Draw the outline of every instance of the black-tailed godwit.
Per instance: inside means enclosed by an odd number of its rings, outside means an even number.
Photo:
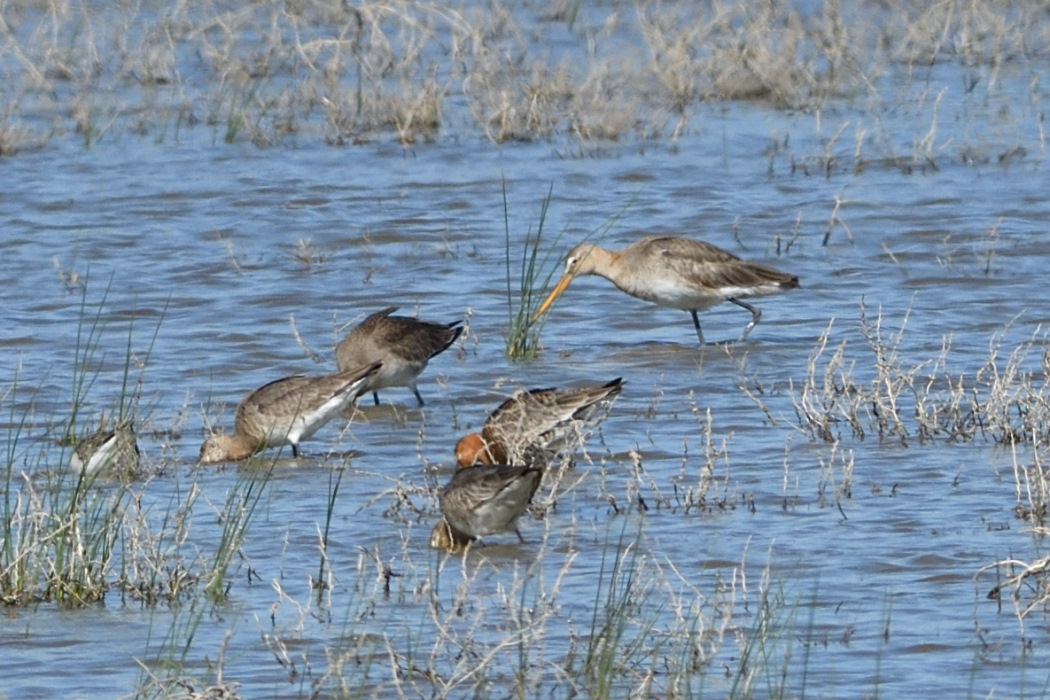
[[[409,317],[390,315],[398,308],[392,306],[372,314],[350,331],[336,347],[336,360],[340,370],[378,360],[383,362],[383,368],[371,378],[362,392],[372,391],[375,404],[379,404],[378,390],[391,387],[404,386],[412,390],[420,406],[425,405],[416,385],[416,380],[431,359],[451,346],[462,332],[461,321],[444,324],[433,323]]]
[[[234,432],[230,434],[215,434],[207,438],[200,449],[200,463],[211,463],[244,459],[269,447],[290,444],[294,458],[299,456],[298,444],[302,440],[308,438],[347,407],[360,393],[368,380],[382,368],[382,362],[373,362],[366,365],[329,375],[313,376],[296,375],[276,380],[252,391],[239,403],[236,413]]]
[[[742,342],[761,318],[761,310],[742,300],[751,297],[768,295],[799,287],[798,277],[757,263],[743,260],[709,243],[680,237],[653,236],[644,238],[622,250],[607,250],[590,243],[579,244],[567,255],[564,275],[533,317],[532,322],[536,321],[564,291],[575,277],[583,275],[597,275],[605,278],[630,295],[662,306],[690,311],[700,343],[704,344],[698,313],[727,300],[750,311],[753,317],[738,338]]]

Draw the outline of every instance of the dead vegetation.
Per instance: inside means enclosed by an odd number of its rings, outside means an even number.
[[[791,392],[798,428],[815,440],[833,443],[847,435],[859,439],[871,438],[898,441],[905,446],[942,439],[951,442],[987,440],[1008,446],[1027,443],[1050,444],[1050,385],[1047,380],[1048,339],[1044,330],[1038,329],[1031,339],[1008,350],[1004,358],[1003,332],[992,339],[985,364],[967,371],[955,369],[952,362],[952,339],[946,336],[936,357],[910,361],[900,347],[907,323],[907,314],[896,331],[887,331],[881,309],[872,320],[862,302],[859,329],[865,346],[860,357],[853,354],[849,337],[828,348],[836,322],[830,322],[809,359],[805,379],[798,385],[792,383]]]
[[[887,11],[876,6],[850,6],[831,0],[808,12],[787,3],[701,2],[570,4],[538,15],[533,8],[467,2],[445,6],[407,0],[352,2],[317,1],[229,6],[199,1],[167,5],[133,4],[114,10],[101,3],[12,3],[5,7],[0,70],[6,102],[0,118],[0,155],[35,148],[60,135],[75,134],[88,146],[122,129],[158,140],[181,138],[190,128],[204,124],[217,142],[249,141],[261,146],[318,139],[334,145],[367,143],[388,138],[407,145],[475,135],[492,142],[556,139],[588,148],[625,139],[676,141],[712,103],[739,102],[813,114],[819,128],[824,110],[860,111],[835,126],[856,137],[825,143],[824,153],[788,153],[792,170],[862,169],[880,164],[902,168],[934,167],[949,141],[936,141],[936,107],[945,93],[930,89],[930,76],[948,66],[945,85],[965,86],[962,97],[991,89],[1008,72],[1015,76],[1050,51],[1050,39],[1037,2],[1018,3],[1006,9],[956,0]],[[915,135],[894,144],[866,114],[888,105],[916,111]],[[990,158],[986,144],[950,144],[967,158]],[[999,153],[1023,154],[1034,145],[1005,140]]]
[[[855,459],[849,441],[879,440],[916,450],[939,443],[986,443],[1010,453],[1015,496],[1014,515],[1041,542],[1050,531],[1050,338],[1045,328],[1037,327],[1026,340],[1007,344],[1006,337],[1015,335],[1011,322],[990,337],[986,360],[975,366],[960,366],[950,337],[943,338],[940,352],[913,359],[914,349],[906,349],[907,315],[890,323],[879,309],[873,318],[862,302],[857,333],[842,329],[842,324],[829,323],[808,360],[805,381],[789,386],[796,428],[814,442],[831,446],[826,456],[818,455],[821,468],[821,505],[827,490],[833,488],[835,502],[850,498]],[[1008,604],[1018,621],[1025,645],[1032,644],[1025,627],[1032,614],[1045,613],[1050,605],[1050,557],[1038,554],[1029,562],[1014,554],[979,568],[973,575],[980,596]],[[768,410],[749,390],[751,398]]]
[[[902,346],[908,321],[907,313],[891,331],[880,309],[872,319],[863,303],[860,308],[859,337],[840,331],[841,340],[832,343],[836,322],[829,323],[808,360],[805,379],[800,383],[792,382],[789,389],[797,429],[811,439],[838,447],[842,441],[871,439],[893,442],[907,447],[942,441],[950,443],[986,442],[1013,451],[1017,501],[1014,513],[1038,532],[1045,532],[1050,508],[1050,481],[1046,453],[1050,446],[1050,339],[1044,329],[1038,327],[1027,340],[1008,348],[1003,341],[1012,328],[1009,324],[990,339],[987,359],[977,367],[960,368],[952,353],[952,337],[945,337],[937,356],[911,360]]]

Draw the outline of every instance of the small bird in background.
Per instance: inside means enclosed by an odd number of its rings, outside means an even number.
[[[727,300],[750,311],[753,316],[737,341],[744,341],[761,317],[761,310],[742,300],[750,297],[770,295],[799,287],[798,277],[757,263],[743,260],[709,243],[680,237],[654,236],[644,238],[622,250],[607,250],[591,243],[581,243],[571,250],[566,259],[564,275],[530,320],[534,324],[577,276],[598,275],[610,281],[627,294],[666,307],[690,311],[700,345],[705,343],[697,313]]]
[[[269,447],[290,445],[294,457],[300,457],[298,445],[301,440],[306,439],[335,417],[357,397],[369,379],[381,369],[383,363],[378,361],[331,375],[312,376],[295,375],[276,380],[250,392],[237,407],[233,434],[213,434],[201,445],[199,461],[205,463],[242,460]]]
[[[593,428],[604,420],[612,404],[621,391],[624,383],[620,377],[603,385],[564,389],[547,388],[518,391],[491,413],[479,433],[470,433],[458,441],[455,450],[457,463],[461,466],[480,464],[516,464],[522,462],[528,449],[534,456],[529,463],[546,466],[554,460],[559,452],[572,452],[584,443]]]
[[[478,539],[510,529],[516,533],[520,541],[525,542],[514,523],[528,506],[540,483],[544,470],[535,466],[483,465],[459,469],[439,493],[439,502],[443,517],[431,532],[430,547],[451,551],[458,551]]]
[[[404,385],[412,390],[420,406],[424,406],[424,401],[416,385],[416,380],[432,358],[448,349],[463,331],[461,319],[447,324],[434,323],[409,317],[391,315],[399,307],[391,306],[369,316],[346,335],[335,347],[337,364],[340,370],[378,360],[383,362],[383,369],[371,378],[362,393],[371,391],[376,405],[380,404],[377,390]]]
[[[140,454],[132,419],[119,421],[111,430],[103,427],[76,443],[75,447],[70,457],[70,467],[73,471],[87,476],[104,475],[122,478],[130,478],[138,473]]]

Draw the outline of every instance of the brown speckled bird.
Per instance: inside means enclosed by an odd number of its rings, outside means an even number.
[[[132,422],[128,420],[117,423],[113,429],[102,428],[77,443],[70,457],[70,467],[73,471],[90,476],[101,474],[125,478],[134,476],[138,469],[140,454]]]
[[[276,380],[252,391],[238,404],[233,434],[215,434],[207,438],[200,449],[200,463],[211,463],[244,459],[269,447],[291,444],[293,457],[300,457],[298,443],[312,435],[349,405],[358,395],[369,378],[383,367],[380,361],[330,375],[314,376],[295,375]]]
[[[546,466],[563,450],[572,451],[583,443],[592,428],[604,419],[612,403],[622,390],[624,382],[619,377],[603,385],[566,389],[536,389],[518,392],[490,414],[480,433],[472,433],[462,438],[456,445],[455,453],[458,465],[522,463],[526,449],[533,452],[532,464]]]
[[[743,260],[709,243],[680,237],[655,236],[644,238],[622,250],[611,251],[590,243],[581,243],[571,250],[566,259],[564,275],[531,319],[534,323],[564,291],[575,277],[585,275],[598,275],[610,281],[627,294],[662,306],[690,311],[700,344],[705,344],[697,313],[727,300],[750,311],[753,317],[738,339],[742,342],[761,318],[761,310],[741,300],[750,297],[768,295],[799,287],[798,277],[757,263]]]
[[[513,522],[528,506],[540,483],[543,471],[535,466],[484,465],[458,469],[449,483],[442,488],[439,494],[439,502],[443,517],[431,533],[430,545],[435,548],[455,551],[485,536],[513,529],[520,541],[525,542]]]
[[[391,315],[398,308],[393,306],[372,314],[351,330],[335,349],[337,363],[340,370],[378,360],[383,362],[383,369],[371,378],[361,393],[372,391],[375,404],[379,404],[378,390],[391,387],[404,386],[412,390],[420,406],[425,405],[416,385],[416,380],[432,358],[446,350],[462,333],[461,320],[446,324],[433,323],[409,317]]]

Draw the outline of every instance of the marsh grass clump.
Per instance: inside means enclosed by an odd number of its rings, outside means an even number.
[[[738,664],[728,696],[732,698],[751,698],[755,697],[786,698],[796,697],[794,687],[796,673],[800,677],[803,688],[807,661],[799,663],[794,658],[795,635],[798,631],[797,617],[800,603],[790,598],[783,581],[776,579],[769,564],[765,566],[758,587],[758,604],[749,629],[736,629],[736,640],[739,647]]]
[[[112,584],[111,576],[116,544],[120,534],[121,513],[127,502],[128,487],[122,483],[114,489],[96,489],[91,486],[92,479],[82,474],[78,477],[49,479],[37,484],[28,476],[18,477],[8,464],[3,532],[3,551],[0,557],[0,594],[4,603],[10,605],[30,605],[42,602],[54,602],[72,608],[101,601]]]
[[[703,453],[703,461],[699,464],[694,483],[690,484],[686,469],[697,465],[688,458],[688,449],[684,451],[679,477],[674,481],[676,499],[680,499],[686,514],[693,508],[700,511],[714,503],[725,506],[728,496],[718,488],[721,482],[715,478],[715,469],[719,462],[725,463],[728,477],[729,457],[728,437],[723,438],[720,446],[716,444],[713,426],[713,416],[710,408],[701,411],[696,402],[694,393],[690,392],[689,404],[691,412],[701,430]]]
[[[113,574],[121,555],[120,544],[123,534],[124,514],[132,498],[132,485],[125,479],[104,483],[105,479],[87,472],[72,473],[63,464],[56,469],[46,462],[35,465],[40,468],[31,472],[22,471],[16,466],[21,431],[17,428],[8,434],[8,450],[3,471],[2,549],[0,553],[0,598],[6,605],[29,605],[50,601],[70,608],[101,602],[112,587],[123,587]]]
[[[74,607],[99,602],[114,584],[112,576],[125,513],[131,493],[129,479],[135,472],[122,473],[114,483],[109,480],[104,468],[93,472],[85,466],[78,472],[70,469],[68,459],[73,451],[59,450],[60,464],[54,465],[45,455],[31,472],[21,471],[18,462],[29,421],[27,414],[10,422],[3,474],[4,508],[2,528],[3,548],[0,554],[0,594],[7,603],[23,605],[43,601]],[[94,424],[84,432],[77,429],[91,390],[99,380],[102,369],[97,356],[105,328],[108,288],[93,312],[88,305],[88,286],[85,280],[82,291],[74,350],[69,418],[64,418],[58,446],[75,445],[94,429]],[[120,439],[128,429],[139,401],[140,383],[132,381],[132,373],[137,369],[141,378],[156,332],[139,365],[132,349],[133,332],[129,327],[125,358],[115,414]],[[5,399],[14,411],[22,397],[18,393],[18,380]],[[126,466],[121,454],[112,459]]]
[[[733,103],[813,114],[820,132],[821,112],[849,111],[858,136],[855,154],[826,140],[790,157],[792,172],[848,172],[876,165],[907,170],[940,168],[949,143],[967,162],[1013,159],[1042,149],[1017,121],[1016,139],[935,138],[938,121],[927,118],[939,99],[928,78],[945,73],[944,86],[963,85],[964,98],[984,114],[997,106],[980,104],[1003,79],[1034,68],[1049,46],[1039,2],[1022,2],[1003,8],[956,0],[903,8],[838,3],[680,3],[643,5],[563,3],[539,13],[526,6],[392,2],[258,4],[235,11],[194,0],[162,9],[60,1],[46,5],[14,1],[0,69],[7,99],[0,120],[0,155],[38,148],[53,138],[74,136],[88,149],[125,131],[164,142],[203,124],[216,144],[251,143],[265,148],[315,139],[334,145],[373,143],[385,139],[405,145],[469,138],[472,133],[493,144],[542,140],[573,142],[581,154],[597,154],[632,135],[642,144],[662,140],[674,146],[682,135],[693,131],[711,103]],[[885,134],[865,117],[885,107],[903,108],[922,116],[897,142],[882,144]],[[861,147],[876,144],[886,155],[869,154]]]
[[[588,696],[602,698],[614,697],[621,678],[624,674],[644,665],[646,639],[654,630],[660,609],[647,609],[645,602],[651,593],[651,580],[639,579],[641,561],[637,540],[626,544],[623,530],[616,545],[609,542],[603,550],[586,649],[581,661],[581,673]],[[641,690],[651,691],[651,679],[642,674]],[[628,519],[624,518],[622,523],[624,530],[628,525]]]
[[[223,528],[213,556],[205,569],[208,575],[205,585],[205,593],[214,600],[226,599],[231,584],[229,570],[236,558],[242,555],[242,548],[248,537],[250,525],[262,498],[268,491],[267,484],[276,459],[264,460],[262,468],[247,468],[240,472],[236,484],[228,490],[225,502],[218,515]]]
[[[509,212],[504,181],[503,188],[503,199],[505,234],[506,289],[508,312],[508,329],[505,346],[505,353],[509,359],[528,359],[536,356],[540,348],[539,339],[542,323],[533,325],[530,321],[543,299],[542,290],[549,285],[557,270],[557,259],[554,252],[560,233],[549,246],[544,245],[543,233],[552,194],[553,185],[542,201],[539,221],[534,235],[530,226],[526,234],[520,260],[520,268],[515,276],[513,267]]]
[[[788,385],[798,429],[815,441],[829,444],[832,449],[826,461],[821,457],[821,503],[832,487],[836,504],[850,497],[854,456],[840,444],[845,439],[890,441],[906,447],[936,442],[965,443],[981,441],[1011,449],[1017,503],[1013,512],[1038,532],[1045,532],[1050,518],[1050,471],[1046,452],[1050,447],[1050,339],[1045,329],[1037,328],[1029,339],[1004,347],[1012,322],[990,337],[987,359],[977,367],[960,367],[954,356],[952,338],[945,337],[937,354],[914,360],[905,348],[907,313],[893,331],[880,310],[873,319],[861,304],[858,338],[844,333],[831,350],[834,322],[829,323],[810,356],[804,379]],[[863,347],[861,355],[852,352],[853,347]]]
[[[265,481],[249,472],[230,492],[220,517],[224,527],[213,557],[205,557],[188,544],[191,515],[198,503],[199,489],[194,486],[173,496],[166,505],[154,503],[149,496],[150,469],[110,475],[106,470],[71,469],[68,459],[87,431],[80,429],[94,393],[111,384],[104,357],[111,313],[107,289],[95,308],[89,300],[89,284],[85,279],[72,358],[73,367],[69,416],[58,422],[62,435],[50,451],[27,448],[31,421],[25,406],[19,381],[2,398],[11,411],[0,487],[3,491],[0,542],[0,599],[11,606],[50,602],[73,608],[102,602],[112,590],[124,600],[135,600],[147,605],[185,601],[201,585],[215,599],[225,592],[226,572],[240,549]],[[120,426],[130,427],[138,415],[144,377],[163,317],[163,311],[144,351],[134,351],[135,330],[129,326],[117,397],[110,412]],[[92,416],[89,431],[97,424]]]
[[[1050,443],[1050,386],[1045,369],[1047,337],[1045,331],[1037,330],[1031,339],[1011,349],[1005,361],[1000,358],[1005,330],[992,337],[986,363],[967,372],[953,367],[951,338],[945,338],[937,357],[914,361],[901,349],[907,315],[896,332],[886,334],[881,312],[870,321],[862,304],[860,332],[870,352],[869,358],[848,358],[849,339],[843,339],[834,353],[820,367],[820,358],[825,354],[832,325],[822,335],[808,365],[807,376],[801,387],[792,391],[799,426],[826,443],[841,439],[841,426],[848,425],[854,437],[863,439],[870,434],[881,440],[896,440],[906,447],[912,439],[922,442],[941,439],[951,442],[967,442],[982,438],[1005,445]]]
[[[759,6],[738,3],[716,9],[684,5],[672,9],[653,6],[640,13],[639,27],[651,54],[648,81],[658,87],[658,97],[671,114],[682,115],[698,102],[711,100],[767,102],[779,107],[816,110],[828,97],[849,95],[866,88],[857,49],[863,48],[854,42],[835,3],[824,3],[823,12],[805,16],[790,4],[765,3]]]
[[[564,550],[565,544],[550,526],[530,558],[498,572],[499,563],[486,558],[484,548],[453,555],[443,554],[431,568],[429,624],[438,632],[431,648],[418,648],[411,657],[392,648],[388,656],[397,666],[389,670],[419,690],[427,687],[441,696],[467,691],[529,696],[553,687],[557,693],[599,698],[649,696],[689,696],[705,685],[713,663],[736,628],[736,598],[746,586],[741,580],[708,588],[649,550],[644,543],[644,516],[631,516],[612,521],[598,545],[602,547],[601,562],[589,563]],[[591,602],[584,607],[563,590],[584,575],[594,582]],[[404,674],[409,668],[426,669],[426,674]],[[501,583],[495,587],[485,582],[495,575]]]

